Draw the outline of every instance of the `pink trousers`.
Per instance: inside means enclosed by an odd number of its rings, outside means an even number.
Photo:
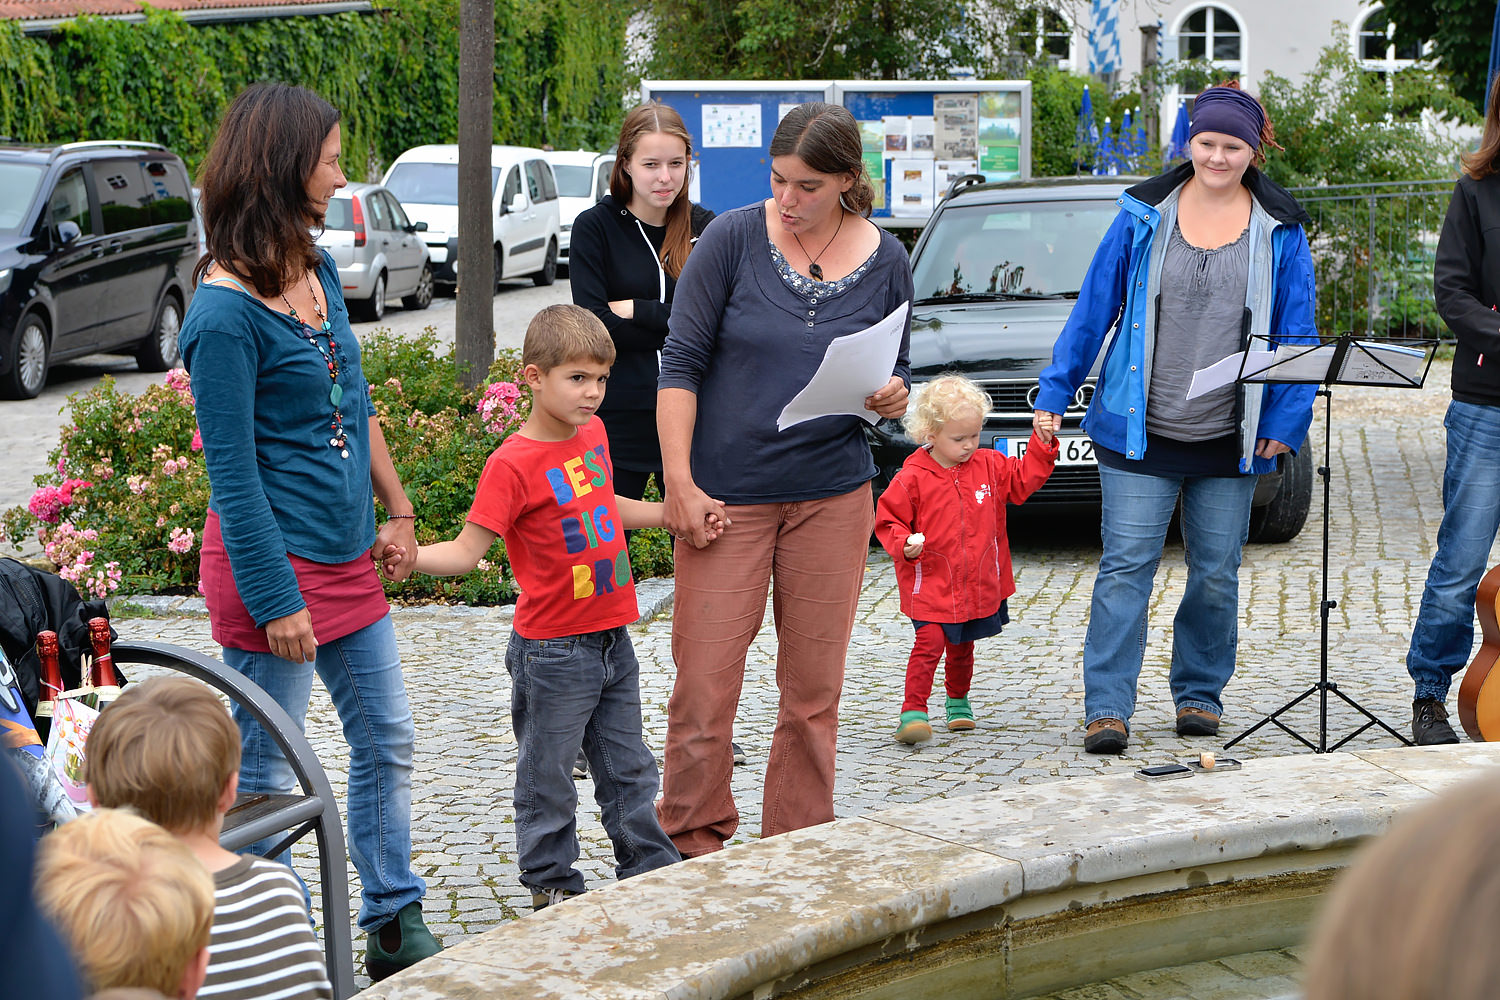
[[[917,630],[907,667],[905,693],[902,712],[911,710],[927,712],[936,670],[946,651],[946,663],[944,675],[946,695],[950,698],[965,698],[969,692],[974,666],[974,642],[954,644],[947,641],[941,625],[928,623]]]
[[[731,791],[731,736],[750,645],[763,623],[769,586],[777,641],[776,677],[780,701],[764,784],[762,837],[832,821],[839,698],[874,518],[871,491],[867,484],[847,494],[813,501],[729,507],[730,529],[704,550],[680,542],[675,549],[675,586],[672,648],[677,674],[670,702],[659,820],[684,857],[716,851],[737,831],[739,816]]]

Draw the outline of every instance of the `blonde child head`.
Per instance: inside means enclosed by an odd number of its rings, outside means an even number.
[[[206,970],[214,904],[214,881],[190,850],[168,831],[126,810],[99,809],[48,834],[40,843],[35,879],[38,904],[62,932],[92,989],[135,987],[153,989],[169,997],[193,995]]]
[[[535,365],[543,374],[565,363],[584,360],[607,366],[613,365],[616,355],[615,345],[605,326],[592,312],[574,304],[554,304],[539,311],[529,323],[523,342],[522,366]]]
[[[976,415],[982,419],[990,408],[991,400],[979,386],[965,376],[955,373],[945,373],[934,380],[918,385],[912,392],[906,413],[902,419],[903,426],[910,437],[921,445],[927,443],[939,433],[945,425],[954,420]]]
[[[90,793],[96,804],[110,808],[131,807],[147,819],[178,835],[216,828],[225,790],[240,764],[240,735],[224,704],[205,684],[183,676],[164,676],[129,685],[96,722],[88,737],[85,768]]]

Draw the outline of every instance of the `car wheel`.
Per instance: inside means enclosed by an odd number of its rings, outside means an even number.
[[[431,269],[429,265],[424,263],[420,272],[417,286],[411,294],[403,297],[402,302],[404,308],[412,310],[422,310],[428,308],[433,298],[434,290],[434,283]]]
[[[536,286],[550,286],[556,280],[558,248],[555,240],[549,242],[545,259],[542,269],[531,276]]]
[[[498,292],[503,278],[503,258],[501,246],[496,244],[494,250],[494,292]]]
[[[41,317],[35,314],[28,314],[22,320],[12,340],[10,352],[13,362],[10,372],[0,382],[0,391],[6,398],[19,399],[35,398],[45,385],[49,361],[49,336],[46,324]]]
[[[361,317],[367,321],[380,321],[385,314],[386,302],[387,276],[383,270],[376,277],[372,295],[368,299],[358,303],[358,311]]]
[[[151,332],[137,347],[135,355],[139,369],[144,372],[163,372],[175,367],[180,361],[179,335],[182,322],[182,308],[176,296],[170,293],[164,297]]]
[[[1304,442],[1303,447],[1294,455],[1287,454],[1282,461],[1282,475],[1280,487],[1269,504],[1252,509],[1248,540],[1257,543],[1278,543],[1290,541],[1300,533],[1308,517],[1313,486],[1313,464],[1311,451]]]

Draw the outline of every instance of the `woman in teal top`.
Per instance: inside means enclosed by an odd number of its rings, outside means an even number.
[[[365,968],[376,981],[440,950],[421,918],[425,884],[411,869],[410,807],[414,728],[388,608],[371,554],[391,547],[415,554],[411,508],[388,453],[370,398],[333,261],[315,246],[310,230],[321,228],[330,196],[346,183],[340,165],[339,112],[309,90],[277,84],[255,84],[232,101],[202,168],[201,201],[208,251],[194,272],[202,281],[184,320],[180,343],[192,381],[212,494],[202,548],[202,586],[225,662],[264,688],[301,726],[316,671],[338,710],[349,745],[348,840],[364,893],[358,923],[369,933]],[[252,717],[235,711],[242,736],[241,791],[291,793],[294,777],[276,745]],[[409,574],[410,561],[393,560],[386,571],[397,580]],[[376,531],[373,497],[378,496],[390,519]]]

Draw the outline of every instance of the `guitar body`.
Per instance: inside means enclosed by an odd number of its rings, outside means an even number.
[[[1467,668],[1459,691],[1458,711],[1461,724],[1471,740],[1478,742],[1500,741],[1500,672],[1494,669],[1500,658],[1500,616],[1496,616],[1500,601],[1500,564],[1488,570],[1477,588],[1476,607],[1482,634],[1482,645]]]

